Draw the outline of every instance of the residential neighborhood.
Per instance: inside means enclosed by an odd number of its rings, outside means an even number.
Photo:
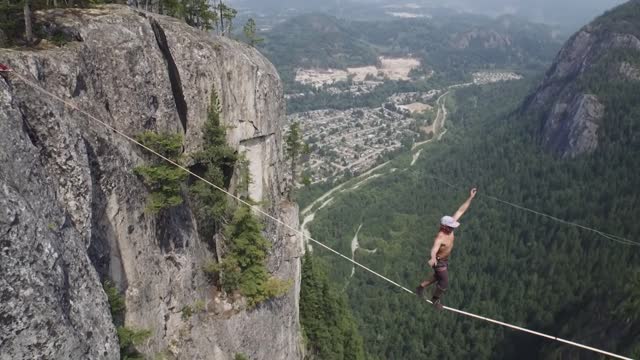
[[[312,183],[323,182],[329,178],[349,174],[356,175],[373,167],[387,155],[396,151],[405,146],[410,147],[414,141],[422,139],[427,136],[420,131],[413,113],[429,109],[433,106],[415,101],[421,99],[432,98],[434,94],[419,93],[395,94],[380,108],[358,108],[341,111],[330,109],[310,111],[289,115],[288,123],[299,122],[304,136],[304,140],[310,147],[311,152],[305,166],[305,173],[309,176]],[[399,100],[410,101],[409,105],[402,104]]]

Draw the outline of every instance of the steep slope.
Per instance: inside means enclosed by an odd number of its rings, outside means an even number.
[[[127,327],[151,329],[152,335],[139,349],[148,355],[166,354],[181,358],[231,359],[237,353],[260,359],[296,359],[300,357],[298,310],[300,270],[300,243],[297,237],[279,226],[267,222],[265,233],[273,245],[267,267],[277,277],[293,281],[288,294],[247,312],[218,298],[201,271],[204,261],[213,257],[204,241],[198,237],[197,226],[188,203],[156,216],[144,212],[148,191],[132,169],[147,159],[138,147],[10,76],[0,78],[0,201],[2,205],[0,267],[0,324],[0,359],[39,358],[61,358],[118,359],[119,350],[106,299],[100,281],[110,277],[125,294]],[[1,59],[23,76],[132,136],[147,130],[184,133],[184,154],[199,151],[211,92],[215,89],[221,101],[221,117],[227,127],[227,142],[249,159],[250,193],[268,212],[297,227],[297,207],[285,199],[288,181],[282,157],[280,123],[285,113],[281,85],[274,67],[253,49],[225,38],[213,38],[173,19],[115,5],[96,9],[60,11],[38,14],[38,22],[66,33],[73,41],[59,48],[25,51],[0,51]],[[185,319],[180,310],[198,301],[206,303],[206,311]],[[230,183],[235,188],[237,172]]]
[[[466,197],[469,187],[478,186],[481,193],[462,220],[450,264],[450,287],[445,296],[445,304],[636,358],[640,353],[637,340],[640,333],[637,301],[632,297],[640,288],[633,275],[640,271],[640,253],[633,247],[502,204],[482,195],[494,196],[526,207],[636,241],[640,238],[640,225],[637,220],[640,155],[637,141],[623,149],[573,160],[555,159],[532,141],[532,119],[509,116],[527,93],[527,85],[515,82],[456,90],[447,133],[442,142],[427,145],[413,167],[410,158],[399,159],[389,166],[399,170],[370,181],[356,190],[338,194],[333,202],[318,212],[310,228],[313,237],[327,242],[346,255],[351,239],[362,224],[358,239],[362,247],[377,250],[375,254],[356,252],[356,260],[407,287],[414,286],[432,272],[425,263],[441,216],[452,213]],[[592,353],[445,312],[441,313],[359,269],[352,278],[349,264],[319,249],[318,254],[331,264],[331,280],[339,286],[344,286],[368,352],[382,359],[472,358],[477,359],[597,359]]]
[[[611,87],[637,87],[640,80],[640,1],[633,0],[606,13],[576,33],[561,50],[554,63],[537,89],[526,102],[521,111],[525,113],[538,112],[543,116],[539,138],[544,146],[562,157],[572,157],[595,151],[601,143],[624,124],[611,124],[612,119],[604,120],[615,110],[612,103],[607,104],[605,98],[613,92],[618,92]],[[624,92],[634,91],[629,89]]]

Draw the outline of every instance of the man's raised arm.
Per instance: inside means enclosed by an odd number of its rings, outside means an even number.
[[[475,196],[477,192],[477,188],[472,188],[470,191],[470,195],[468,199],[463,203],[455,213],[453,217],[457,222],[468,209],[470,205],[471,202]]]

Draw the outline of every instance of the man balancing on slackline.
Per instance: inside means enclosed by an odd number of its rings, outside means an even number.
[[[459,208],[453,216],[445,216],[441,219],[439,232],[435,238],[428,263],[434,270],[433,276],[429,279],[424,281],[416,288],[416,292],[419,297],[422,297],[427,286],[436,283],[436,288],[433,294],[432,301],[434,306],[438,309],[442,309],[443,306],[441,300],[448,287],[448,259],[454,244],[454,231],[460,224],[458,221],[468,209],[477,192],[477,188],[470,189],[470,196]]]

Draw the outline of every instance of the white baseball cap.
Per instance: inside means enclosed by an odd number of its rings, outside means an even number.
[[[449,216],[443,216],[441,219],[441,224],[455,229],[455,228],[459,227],[460,223],[456,221],[453,217]]]

